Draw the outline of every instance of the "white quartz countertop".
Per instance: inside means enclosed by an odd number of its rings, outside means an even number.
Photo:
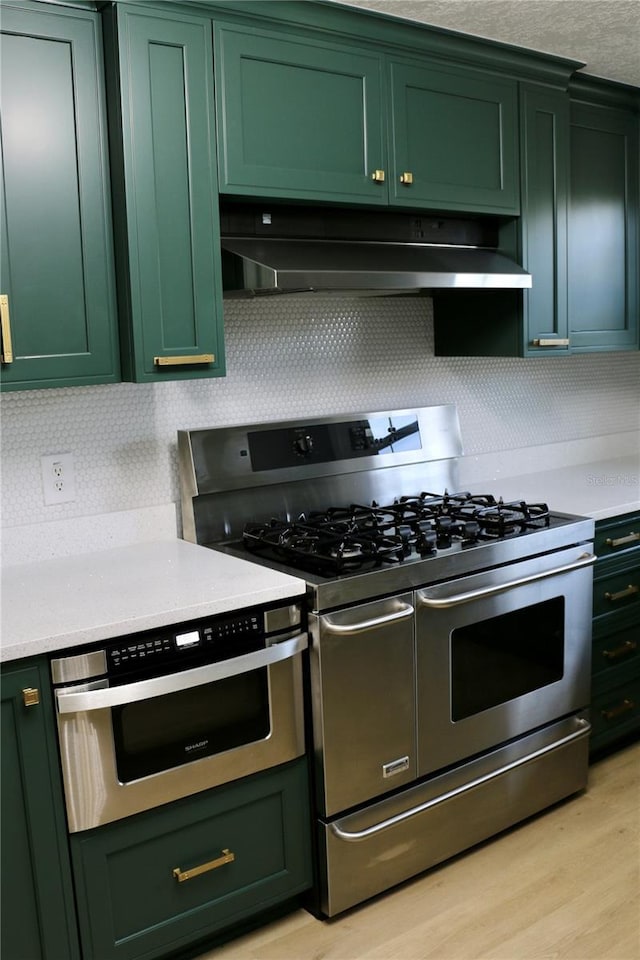
[[[474,493],[490,493],[505,500],[523,500],[546,503],[552,511],[590,517],[596,520],[602,520],[640,510],[640,452],[624,457],[537,471],[533,470],[514,476],[502,476],[499,471],[483,480],[474,478],[465,483],[464,478],[462,486]]]
[[[6,567],[2,572],[0,660],[5,661],[41,654],[243,608],[252,605],[291,598],[305,593],[305,581],[177,539],[102,550],[92,553]]]

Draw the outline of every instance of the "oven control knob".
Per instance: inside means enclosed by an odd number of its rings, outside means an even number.
[[[302,435],[295,438],[294,443],[294,449],[297,454],[301,456],[309,456],[313,449],[313,438],[308,435]]]

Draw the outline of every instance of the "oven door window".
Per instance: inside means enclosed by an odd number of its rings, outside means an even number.
[[[563,675],[564,653],[564,596],[548,600],[456,629],[451,633],[451,708],[453,721],[458,721],[529,693],[561,679]]]
[[[271,733],[267,668],[263,668],[215,682],[114,708],[112,714],[116,763],[119,781],[126,783],[206,757],[264,739]]]

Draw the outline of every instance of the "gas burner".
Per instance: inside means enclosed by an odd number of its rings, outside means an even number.
[[[501,498],[498,502],[477,512],[475,518],[479,524],[484,536],[498,538],[508,537],[526,530],[549,525],[549,508],[545,503],[529,504],[523,501],[517,501],[505,503]]]

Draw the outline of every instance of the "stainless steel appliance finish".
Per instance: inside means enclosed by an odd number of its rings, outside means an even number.
[[[293,759],[304,752],[301,652],[307,647],[307,634],[302,629],[300,602],[265,609],[257,608],[122,638],[51,661],[67,815],[70,833],[86,830],[245,776]]]
[[[213,547],[306,577],[309,614],[309,699],[312,724],[319,869],[318,912],[331,916],[586,786],[594,521],[549,511],[546,504],[502,503],[490,496],[456,492],[461,439],[455,406],[445,406],[179,434],[185,535]]]
[[[227,266],[225,274],[234,278],[231,287],[227,278],[225,297],[314,293],[365,296],[409,293],[438,288],[517,289],[532,287],[532,278],[521,266],[497,250],[498,238],[495,224],[442,218],[431,218],[402,212],[346,211],[339,208],[293,208],[261,202],[256,206],[226,204],[221,210],[223,263]]]

